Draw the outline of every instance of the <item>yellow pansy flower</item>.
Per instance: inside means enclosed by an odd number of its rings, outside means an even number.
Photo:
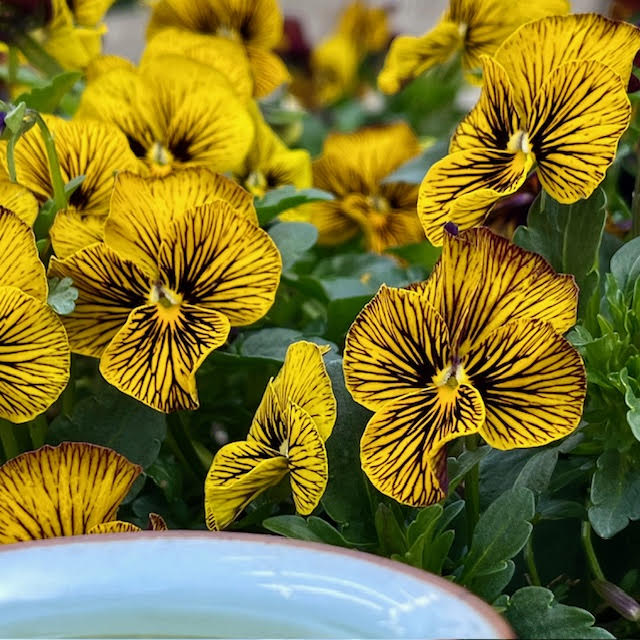
[[[69,380],[70,360],[69,344],[66,333],[58,317],[46,303],[48,291],[44,268],[39,258],[34,236],[29,226],[10,210],[0,207],[0,418],[16,422],[24,422],[32,419],[46,410],[58,398]]]
[[[329,377],[324,366],[323,355],[329,349],[306,341],[301,341],[291,345],[287,351],[285,363],[275,379],[271,379],[255,415],[246,441],[230,443],[219,450],[214,459],[205,481],[205,510],[207,526],[211,530],[223,529],[233,522],[247,504],[268,488],[277,485],[288,473],[295,507],[299,514],[308,515],[316,508],[326,488],[328,473],[327,456],[324,443],[331,433],[336,419],[336,403]]]
[[[202,35],[215,36],[211,46],[218,47],[220,39],[227,39],[242,46],[251,69],[253,81],[253,96],[263,97],[285,82],[289,81],[289,74],[283,62],[273,51],[282,38],[283,28],[283,18],[276,0],[160,0],[154,6],[146,37],[150,39],[168,28],[175,28]]]
[[[378,78],[378,86],[384,93],[391,94],[396,93],[407,83],[435,66],[445,64],[457,54],[461,55],[463,68],[472,82],[476,79],[473,73],[481,67],[481,56],[493,55],[501,43],[522,24],[550,15],[567,14],[570,8],[568,0],[537,0],[531,3],[524,0],[450,0],[448,8],[435,28],[420,37],[408,36],[398,36],[392,43],[383,68]]]
[[[418,211],[428,239],[435,244],[442,244],[443,226],[448,220],[465,229],[482,223],[491,207],[499,198],[513,194],[520,188],[534,166],[544,189],[558,202],[571,203],[589,196],[600,183],[614,158],[618,141],[630,122],[631,109],[626,88],[633,58],[640,45],[640,30],[626,23],[617,23],[594,14],[547,18],[524,25],[501,46],[494,59],[484,58],[484,86],[480,101],[458,127],[451,142],[450,154],[430,168],[420,188]]]
[[[193,186],[206,198],[207,176],[195,181],[176,172],[169,186],[127,173],[118,174],[112,196],[110,213],[105,226],[105,241],[87,246],[64,260],[51,259],[50,274],[59,277],[70,276],[79,293],[74,312],[62,318],[68,332],[72,351],[100,358],[100,372],[109,383],[155,409],[166,412],[199,407],[194,374],[208,354],[226,341],[230,326],[248,325],[263,316],[273,303],[281,272],[281,256],[269,236],[255,225],[255,211],[247,211],[246,200],[236,198],[244,210],[238,210],[228,201],[216,200],[193,207]],[[181,200],[192,208],[178,208]]]
[[[347,335],[344,357],[345,382],[353,398],[374,412],[361,439],[361,466],[377,489],[400,502],[414,506],[430,505],[446,496],[446,443],[458,437],[478,433],[497,450],[540,446],[568,435],[579,425],[586,390],[585,369],[579,354],[561,335],[575,323],[578,290],[572,276],[557,275],[542,257],[521,249],[485,228],[445,235],[442,257],[427,282],[403,290],[384,286],[357,317]]]
[[[425,238],[414,208],[419,186],[400,182],[383,183],[384,178],[420,152],[418,140],[409,127],[402,123],[365,128],[352,134],[332,133],[325,140],[322,155],[312,164],[314,186],[333,193],[335,200],[312,203],[300,208],[309,220],[319,229],[319,244],[333,245],[345,242],[362,232],[368,249],[379,253],[390,247],[420,242]]]
[[[38,214],[39,207],[38,202],[34,196],[29,190],[22,186],[0,177],[0,206],[12,211],[24,222],[28,225],[32,226]]]
[[[18,456],[0,467],[0,543],[4,544],[63,536],[99,533],[105,522],[112,526],[118,508],[142,470],[140,466],[132,463],[111,449],[86,443],[66,442],[56,447],[48,446]]]
[[[190,166],[205,166],[215,171],[224,172],[237,168],[245,158],[254,137],[253,122],[243,102],[235,93],[224,76],[210,67],[189,59],[169,55],[155,57],[137,71],[117,66],[99,75],[97,79],[87,84],[75,119],[90,118],[109,122],[117,126],[126,136],[132,151],[151,172],[163,175],[175,168]]]
[[[312,182],[311,167],[311,161],[309,152],[303,149],[290,150],[265,121],[257,104],[253,103],[249,108],[253,118],[256,132],[253,144],[240,170],[236,172],[236,177],[243,186],[256,196],[261,197],[268,191],[281,186],[292,185],[299,189],[309,188]]]

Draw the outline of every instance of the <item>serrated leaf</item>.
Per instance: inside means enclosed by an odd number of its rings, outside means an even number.
[[[312,224],[301,222],[280,222],[269,228],[269,234],[280,252],[282,259],[283,271],[289,269],[302,255],[306,251],[315,245],[318,237],[318,232],[316,227]]]
[[[34,88],[30,91],[22,94],[18,97],[18,101],[24,101],[27,107],[43,113],[53,113],[64,97],[71,89],[82,77],[82,73],[73,71],[67,71],[59,74],[52,78],[46,85]]]
[[[589,612],[579,608],[560,604],[555,601],[553,593],[547,588],[531,586],[519,589],[510,599],[505,612],[506,617],[519,638],[537,639],[606,639],[614,637],[605,630],[594,626],[595,619]]]
[[[333,194],[319,189],[314,188],[299,190],[289,184],[267,192],[263,197],[256,200],[255,205],[260,224],[264,225],[270,222],[277,216],[287,210],[301,205],[316,201],[327,200],[334,200]]]
[[[73,285],[73,280],[69,277],[65,277],[61,279],[54,277],[48,280],[49,291],[47,299],[47,303],[60,315],[67,315],[72,313],[75,308],[75,302],[79,295],[78,291]]]

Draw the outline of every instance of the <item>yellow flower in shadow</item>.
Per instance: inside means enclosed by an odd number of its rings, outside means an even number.
[[[336,403],[329,377],[324,366],[323,355],[329,349],[309,342],[301,341],[291,345],[287,351],[285,363],[275,379],[271,379],[251,425],[246,441],[230,443],[217,452],[205,481],[205,513],[208,528],[214,530],[225,528],[234,521],[247,504],[267,489],[277,484],[288,474],[296,511],[304,516],[310,514],[318,504],[327,485],[328,465],[324,443],[331,433],[336,419]]]

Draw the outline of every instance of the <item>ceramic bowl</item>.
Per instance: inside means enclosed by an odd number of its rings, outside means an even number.
[[[0,547],[0,636],[19,638],[58,637],[261,638],[514,638],[507,624],[487,604],[445,579],[369,554],[273,536],[185,531],[67,537]]]

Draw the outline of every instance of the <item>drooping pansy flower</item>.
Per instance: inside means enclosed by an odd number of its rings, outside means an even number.
[[[5,544],[63,536],[141,530],[134,525],[114,521],[118,507],[143,469],[111,449],[87,443],[66,442],[54,447],[47,445],[37,450],[25,453],[0,466],[0,544]],[[151,521],[153,528],[166,528],[156,515]]]
[[[324,443],[331,433],[336,419],[336,403],[329,377],[324,366],[323,355],[329,348],[300,340],[289,347],[283,367],[275,379],[271,379],[255,415],[246,440],[225,445],[217,452],[205,481],[205,513],[208,528],[214,530],[226,528],[237,517],[247,504],[268,488],[277,485],[288,473],[296,511],[304,516],[310,514],[318,504],[326,487],[328,475],[327,457]]]
[[[383,182],[384,178],[421,151],[417,138],[405,123],[366,128],[351,134],[334,133],[329,135],[325,141],[322,154],[312,165],[314,186],[333,193],[335,200],[312,203],[299,208],[319,230],[319,244],[332,245],[342,243],[363,232],[367,249],[380,253],[389,247],[420,242],[425,238],[415,211],[419,186],[400,182]]]
[[[236,178],[245,188],[256,196],[261,197],[269,190],[287,185],[292,185],[299,189],[309,188],[312,182],[310,153],[303,149],[289,149],[265,121],[258,106],[254,104],[249,107],[254,120],[256,134],[251,148],[242,166],[236,173]]]
[[[523,23],[552,15],[562,15],[568,13],[570,6],[568,0],[537,0],[531,3],[524,0],[450,0],[448,8],[435,28],[421,36],[398,36],[393,40],[383,68],[378,78],[378,86],[383,93],[392,94],[398,92],[405,84],[434,67],[448,62],[458,55],[470,81],[476,81],[475,72],[480,70],[482,55],[493,55],[501,43]]]
[[[465,229],[482,223],[491,207],[498,199],[516,192],[535,167],[543,188],[560,203],[571,203],[589,196],[602,180],[615,155],[618,140],[629,124],[631,109],[626,90],[633,58],[640,45],[640,30],[626,23],[617,23],[595,14],[548,17],[522,26],[499,48],[494,59],[484,58],[484,86],[480,101],[458,127],[451,142],[450,154],[430,168],[420,188],[418,211],[428,239],[435,244],[442,244],[443,226],[448,220]]]
[[[34,235],[29,226],[10,210],[0,207],[0,418],[19,423],[29,421],[46,410],[58,398],[69,380],[70,360],[69,344],[65,330],[58,317],[46,303],[48,290],[44,267],[39,258]]]
[[[179,208],[180,201],[191,202],[190,189],[197,183],[179,171],[169,186],[127,173],[118,174],[112,196],[110,213],[105,226],[105,241],[87,246],[64,260],[51,259],[50,274],[59,277],[70,276],[79,293],[74,312],[63,317],[72,351],[100,358],[100,371],[109,383],[155,409],[166,412],[199,407],[194,373],[210,352],[225,343],[230,327],[250,324],[263,316],[273,303],[281,272],[281,260],[278,250],[266,233],[256,226],[254,209],[237,209],[228,201],[216,200],[187,209]]]
[[[169,27],[209,36],[211,40],[211,47],[216,48],[220,39],[230,40],[241,45],[249,62],[253,79],[253,96],[264,97],[289,79],[288,71],[282,61],[273,51],[282,38],[283,18],[276,0],[254,0],[250,2],[243,0],[160,0],[154,6],[147,32],[148,40]]]
[[[26,188],[9,180],[0,177],[0,206],[12,211],[24,222],[31,227],[37,218],[39,207],[38,202],[32,193]]]
[[[86,86],[75,118],[91,118],[109,122],[117,126],[126,136],[131,150],[150,171],[164,176],[174,168],[193,166],[203,166],[221,173],[237,168],[243,161],[253,140],[254,132],[253,123],[244,103],[236,94],[225,76],[204,64],[174,55],[154,57],[138,70],[117,66],[103,73]]]
[[[54,249],[59,256],[69,255],[78,248],[99,239],[109,210],[109,204],[116,171],[137,171],[141,168],[137,159],[130,149],[124,134],[111,124],[92,120],[74,121],[70,122],[58,117],[45,115],[44,119],[53,136],[62,178],[66,183],[79,176],[85,176],[81,184],[71,194],[67,208],[58,212],[50,233]],[[32,193],[40,205],[53,196],[53,188],[50,175],[48,157],[40,130],[35,126],[21,137],[15,147],[15,162],[17,182]],[[2,148],[2,155],[6,154],[6,143]],[[0,199],[0,204],[11,207]],[[67,230],[73,226],[73,233]]]
[[[347,335],[344,357],[345,384],[356,401],[376,412],[367,425],[361,443],[361,462],[364,470],[378,490],[403,503],[421,507],[440,500],[447,494],[446,443],[456,438],[476,433],[497,450],[540,446],[570,434],[579,424],[586,390],[585,369],[579,353],[561,336],[576,322],[577,288],[572,276],[557,275],[542,257],[523,250],[483,227],[453,235],[446,232],[442,256],[428,281],[406,289],[383,287],[355,320]]]

